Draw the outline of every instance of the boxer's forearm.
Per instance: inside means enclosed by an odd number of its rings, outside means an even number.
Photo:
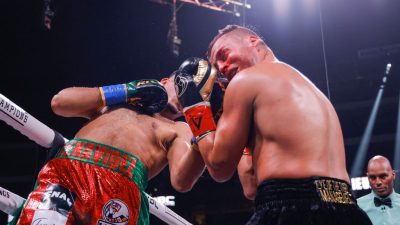
[[[184,155],[180,161],[181,164],[178,166],[181,168],[178,172],[175,177],[175,186],[174,186],[177,190],[181,192],[185,192],[190,191],[201,175],[204,171],[205,167],[205,165],[199,152],[194,151],[196,150],[191,150],[185,155]],[[181,179],[176,179],[176,178],[180,178]]]
[[[232,160],[227,160],[226,153],[223,148],[216,148],[215,143],[215,136],[216,132],[211,132],[207,135],[198,142],[199,149],[206,165],[208,171],[211,176],[215,181],[220,182],[224,182],[230,179],[233,175],[236,170],[236,163]],[[229,147],[225,149],[230,149]]]
[[[175,146],[169,150],[168,154],[168,158],[171,176],[171,183],[174,188],[175,189],[180,192],[185,192],[190,191],[198,179],[204,171],[205,165],[203,160],[198,150],[193,149],[189,147],[188,143],[184,142],[179,144],[182,146]]]
[[[243,155],[237,167],[239,179],[243,189],[243,192],[246,198],[250,200],[254,200],[255,198],[256,193],[257,189],[257,182],[253,167],[252,159],[252,155]]]
[[[75,87],[71,87],[62,90],[52,98],[51,105],[53,112],[58,115],[66,117],[79,117],[90,118],[95,115],[99,112],[103,106],[103,102],[101,96],[101,94],[98,88]]]

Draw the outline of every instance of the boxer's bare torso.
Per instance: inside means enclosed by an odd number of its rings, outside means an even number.
[[[237,85],[248,85],[251,89],[240,95],[253,101],[252,126],[249,137],[250,146],[253,150],[253,161],[258,183],[273,178],[299,178],[313,176],[325,176],[350,181],[345,168],[345,156],[343,139],[340,124],[335,111],[326,97],[309,81],[298,71],[286,64],[276,61],[265,61],[236,75],[246,84]]]
[[[159,115],[149,116],[144,114],[140,114],[128,108],[120,107],[106,112],[92,120],[82,127],[76,135],[77,138],[83,138],[95,141],[101,143],[113,146],[136,156],[145,166],[148,170],[149,180],[157,174],[168,164],[167,156],[167,152],[177,139],[186,133],[190,136],[187,125],[181,122],[175,122]]]
[[[103,108],[101,93],[98,88],[74,87],[62,90],[52,98],[52,109],[57,114],[66,117],[82,117],[90,119],[75,135],[78,138],[86,139],[118,148],[135,156],[142,162],[147,170],[149,180],[158,174],[168,163],[170,172],[171,184],[177,191],[185,192],[190,190],[204,170],[204,163],[199,152],[192,149],[190,145],[192,134],[189,127],[186,123],[172,121],[182,115],[179,110],[181,109],[176,96],[174,86],[173,79],[168,79],[163,85],[168,95],[168,103],[166,108],[160,112],[152,115],[139,113],[130,106],[126,105],[108,108]]]
[[[215,132],[198,143],[205,157],[208,169],[214,178],[221,181],[228,179],[234,172],[239,162],[239,175],[244,174],[255,177],[254,181],[250,179],[241,183],[245,186],[250,183],[254,192],[254,186],[270,179],[279,178],[304,178],[314,176],[325,176],[349,181],[345,163],[345,153],[342,132],[338,117],[332,105],[320,90],[298,71],[289,65],[279,61],[268,46],[256,34],[241,28],[228,32],[216,38],[209,50],[210,61],[230,80],[224,99],[224,111]],[[252,160],[244,160],[242,153],[245,146],[252,148]]]

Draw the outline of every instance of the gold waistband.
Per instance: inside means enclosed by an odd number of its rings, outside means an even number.
[[[345,204],[353,204],[355,203],[349,191],[349,185],[342,181],[338,181],[330,179],[319,179],[314,181],[317,191],[321,198],[324,202],[334,203]]]

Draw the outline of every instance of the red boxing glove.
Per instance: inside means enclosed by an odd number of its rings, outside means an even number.
[[[184,109],[184,112],[185,118],[191,129],[194,136],[195,138],[196,136],[196,141],[198,141],[210,132],[216,130],[216,126],[210,105],[208,102],[201,102],[197,104],[187,108],[188,109]]]

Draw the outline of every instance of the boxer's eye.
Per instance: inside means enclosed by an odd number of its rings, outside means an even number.
[[[216,57],[217,61],[225,61],[227,58],[229,51],[228,49],[220,49],[217,54]]]
[[[228,56],[229,51],[226,49],[224,49],[221,55],[221,59],[222,61],[226,61],[226,60]]]

